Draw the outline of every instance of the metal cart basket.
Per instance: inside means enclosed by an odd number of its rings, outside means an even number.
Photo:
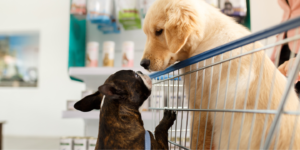
[[[300,113],[300,105],[294,110],[284,110],[291,92],[294,92],[294,86],[300,67],[300,55],[291,54],[290,58],[295,57],[295,65],[290,67],[287,80],[284,85],[276,83],[276,76],[282,76],[277,69],[281,47],[287,43],[294,42],[294,49],[296,48],[300,37],[300,18],[296,18],[265,30],[258,32],[210,50],[197,55],[176,64],[163,71],[154,73],[150,75],[153,84],[152,91],[150,98],[150,109],[152,112],[152,125],[153,131],[162,118],[164,110],[172,110],[177,112],[177,118],[174,124],[169,131],[169,149],[252,149],[255,144],[258,144],[260,149],[277,149],[280,143],[280,131],[284,116],[291,116],[294,121],[289,141],[289,149],[293,149],[293,142],[300,142],[294,140],[296,136],[300,136],[297,131],[298,123],[298,117]],[[266,63],[272,63],[267,56],[273,49],[277,50],[275,64],[273,71],[268,72],[272,76],[268,79],[265,78],[264,67]],[[274,90],[276,86],[282,86],[283,92],[278,99],[278,105],[273,105],[272,100],[278,91]],[[289,38],[281,38],[282,40],[276,40],[278,36],[283,37],[288,30],[295,30],[295,36]],[[265,107],[261,107],[259,101],[262,92],[267,92],[266,102]],[[258,74],[252,75],[251,70],[255,69],[255,64],[260,64]],[[257,133],[255,125],[259,122],[262,126],[261,132]],[[264,56],[262,60],[258,60],[256,57],[259,53]],[[249,97],[255,99],[250,107]],[[256,76],[258,80],[253,81],[252,76]],[[202,141],[211,141],[207,143],[200,144]],[[242,107],[238,107],[239,103],[243,103]],[[267,89],[262,89],[263,86],[271,88]],[[246,51],[246,47],[253,49]],[[263,46],[257,47],[261,42]],[[249,119],[252,122],[244,122]],[[254,141],[259,141],[259,143],[254,143]],[[248,136],[244,136],[246,132]]]

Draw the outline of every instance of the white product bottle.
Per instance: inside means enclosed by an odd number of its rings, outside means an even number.
[[[94,138],[92,137],[88,139],[88,150],[95,150],[97,142],[97,138]]]
[[[207,3],[215,7],[218,7],[218,3],[219,4],[218,0],[205,0]]]
[[[125,41],[127,42],[123,42],[122,49],[122,67],[133,67],[134,65],[134,42],[130,41]]]
[[[70,137],[64,137],[60,138],[60,150],[73,150],[73,139]]]
[[[75,138],[74,141],[74,145],[73,150],[87,150],[87,139],[85,138]]]
[[[103,44],[103,66],[106,67],[114,67],[114,63],[115,47],[115,43],[112,41],[105,41]]]
[[[86,55],[87,55],[86,60],[86,67],[97,67],[98,65],[99,47],[99,43],[97,42],[90,42],[87,44],[87,48]]]

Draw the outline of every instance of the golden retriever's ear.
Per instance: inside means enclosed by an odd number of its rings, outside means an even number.
[[[195,31],[197,22],[197,18],[196,11],[191,9],[194,7],[187,4],[186,4],[185,0],[183,0],[176,3],[171,3],[171,4],[167,6],[165,11],[167,15],[167,19],[165,25],[165,35],[168,47],[173,53],[177,53],[185,44],[188,38],[193,31]]]

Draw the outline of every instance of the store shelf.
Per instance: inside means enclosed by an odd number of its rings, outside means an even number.
[[[123,70],[128,70],[141,71],[146,74],[148,74],[150,73],[141,67],[137,67],[129,68],[131,67],[126,68],[122,67],[99,67],[95,68],[77,67],[71,67],[69,70],[69,75],[72,77],[82,80],[86,84],[86,88],[90,90],[94,90],[95,89],[104,83],[107,78],[112,74],[113,74],[118,71]]]
[[[83,119],[99,119],[99,116],[100,112],[98,111],[82,112],[78,111],[63,111],[62,116],[62,118],[76,118],[80,119],[78,118]]]
[[[128,67],[129,68],[123,67],[97,67],[93,68],[81,67],[71,67],[69,70],[69,75],[80,78],[87,76],[110,75],[118,71],[123,70],[127,70],[142,71],[143,73],[147,73],[147,72],[144,68],[140,67],[132,67],[134,68]]]
[[[62,114],[62,118],[68,119],[66,118],[73,119],[71,118],[84,119],[99,119],[100,111],[92,111],[88,112],[72,111],[63,111]],[[141,113],[142,115],[142,119],[145,120],[151,120],[152,118],[152,112],[143,112]]]

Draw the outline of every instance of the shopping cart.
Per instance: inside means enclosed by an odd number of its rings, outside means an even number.
[[[289,136],[289,148],[293,150],[293,144],[300,141],[294,141],[295,137],[299,136],[298,127],[299,106],[294,110],[285,110],[290,93],[294,91],[294,84],[300,68],[300,55],[297,56],[295,65],[291,68],[285,85],[279,85],[284,88],[283,93],[278,99],[279,104],[275,106],[271,102],[276,92],[274,87],[278,85],[275,80],[279,73],[275,68],[270,72],[272,78],[266,79],[264,76],[264,64],[272,61],[263,58],[259,63],[255,55],[259,53],[265,56],[271,51],[277,48],[275,66],[278,66],[279,53],[282,46],[290,42],[295,42],[294,50],[300,36],[300,18],[296,18],[263,31],[245,37],[205,52],[178,63],[170,67],[163,71],[154,73],[150,75],[153,83],[152,93],[150,99],[150,109],[152,112],[152,126],[154,130],[163,116],[164,109],[177,111],[177,117],[176,121],[169,131],[169,143],[171,149],[238,149],[242,148],[251,149],[258,145],[260,149],[267,149],[271,148],[276,149],[280,142],[280,130],[285,127],[281,127],[283,116],[290,116],[295,119],[290,132],[294,133]],[[283,33],[294,28],[297,31],[294,37],[288,38],[278,41],[275,40],[277,36],[283,37]],[[268,94],[266,108],[261,108],[258,101],[262,93],[267,91]],[[258,78],[255,82],[251,78],[251,71],[257,63],[261,66],[259,71]],[[263,124],[261,132],[258,134],[255,125],[258,123]],[[243,99],[243,108],[238,108],[237,99]],[[249,97],[255,98],[255,102],[249,107]],[[262,43],[264,47],[256,48],[258,42]],[[245,47],[251,47],[252,51],[244,51]],[[261,89],[269,84],[270,89]],[[249,89],[249,88],[255,83],[256,88]],[[216,133],[218,133],[228,136],[224,138]],[[207,143],[200,144],[201,141],[211,141]],[[293,52],[290,57],[296,57]],[[247,62],[248,66],[243,65],[240,65]],[[245,88],[244,92],[240,92],[242,88]],[[245,79],[245,72],[249,72],[246,77]],[[245,122],[245,120],[251,120],[251,122]],[[243,134],[247,133],[247,139]],[[204,118],[200,118],[200,116],[207,116]]]

